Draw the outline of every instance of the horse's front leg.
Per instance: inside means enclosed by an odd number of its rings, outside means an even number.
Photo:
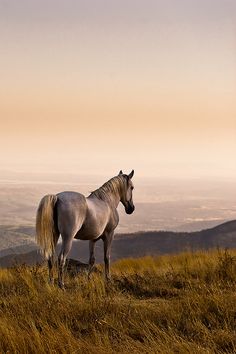
[[[89,262],[88,279],[90,279],[91,273],[94,267],[95,261],[94,250],[95,246],[95,242],[94,240],[90,240],[89,243],[89,254],[90,252]]]
[[[105,272],[105,278],[108,282],[110,279],[110,256],[111,246],[113,238],[114,232],[110,232],[112,233],[105,234],[103,238],[102,237],[104,244],[104,254]]]

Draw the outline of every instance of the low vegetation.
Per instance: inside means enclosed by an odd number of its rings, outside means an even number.
[[[113,280],[108,285],[104,283],[101,266],[88,283],[86,274],[66,278],[67,290],[63,291],[56,286],[47,285],[47,270],[45,266],[37,266],[33,267],[23,266],[0,270],[0,336],[0,353],[7,353],[142,353],[236,353],[236,251],[217,251],[208,252],[186,253],[176,256],[148,257],[137,259],[126,259],[116,262],[112,268]]]

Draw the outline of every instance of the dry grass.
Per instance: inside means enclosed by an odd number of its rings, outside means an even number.
[[[236,252],[215,251],[211,252],[186,253],[176,256],[168,256],[156,258],[148,257],[140,259],[125,259],[114,264],[112,268],[113,283],[106,285],[101,274],[95,274],[89,283],[85,275],[66,279],[67,289],[65,293],[56,287],[50,287],[47,283],[47,272],[45,267],[22,267],[0,270],[1,291],[0,304],[0,353],[130,353],[232,353],[236,353]]]

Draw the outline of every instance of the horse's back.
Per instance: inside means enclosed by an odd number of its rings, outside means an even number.
[[[62,202],[64,204],[69,204],[73,203],[74,204],[81,203],[81,202],[86,204],[86,199],[84,195],[80,193],[73,191],[64,191],[57,194],[57,200]]]
[[[80,193],[71,191],[66,191],[57,194],[57,201],[56,205],[57,215],[57,221],[59,232],[62,234],[66,233],[67,234],[76,233],[83,223],[85,219],[87,210],[87,205],[85,196]]]

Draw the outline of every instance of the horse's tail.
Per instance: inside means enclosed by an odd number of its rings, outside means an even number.
[[[37,211],[36,222],[36,241],[43,253],[44,257],[48,258],[54,254],[55,249],[55,245],[57,241],[58,237],[58,233],[54,223],[54,207],[57,200],[57,195],[46,195],[41,200]]]

